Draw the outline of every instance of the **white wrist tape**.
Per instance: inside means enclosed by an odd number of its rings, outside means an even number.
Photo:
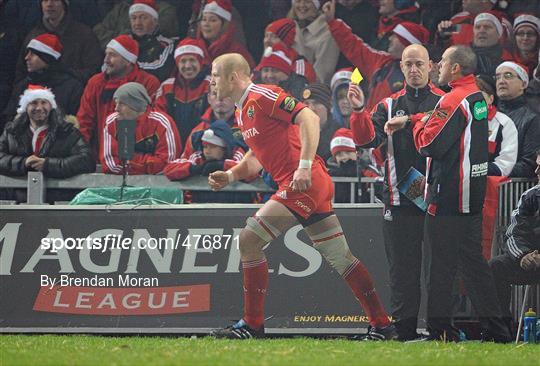
[[[301,159],[299,162],[298,168],[301,169],[311,169],[312,165],[312,160]]]
[[[230,183],[234,182],[235,181],[234,172],[233,174],[232,170],[227,170],[226,172],[227,174],[229,184]]]

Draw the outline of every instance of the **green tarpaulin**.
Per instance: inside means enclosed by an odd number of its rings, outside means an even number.
[[[115,204],[144,204],[148,205],[155,204],[183,204],[183,191],[177,188],[143,187],[125,187],[123,190],[122,199],[120,203],[120,187],[108,187],[106,188],[88,188],[78,194],[70,203],[70,205],[92,205]]]

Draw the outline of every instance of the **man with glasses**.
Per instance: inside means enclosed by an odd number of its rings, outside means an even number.
[[[531,178],[535,176],[535,151],[540,148],[540,116],[534,112],[528,107],[524,92],[529,82],[529,78],[526,68],[514,62],[503,62],[496,68],[496,92],[499,99],[498,109],[510,117],[514,122],[518,131],[518,155],[516,163],[510,175],[512,177],[524,177]]]

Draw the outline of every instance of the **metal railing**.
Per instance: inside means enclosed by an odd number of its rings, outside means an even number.
[[[108,187],[118,187],[122,185],[122,176],[102,173],[81,174],[70,178],[62,179],[47,178],[40,172],[29,172],[26,177],[12,177],[0,175],[0,188],[27,189],[27,204],[42,204],[46,202],[47,189],[78,189]],[[180,190],[199,191],[210,191],[206,177],[193,177],[180,181],[171,181],[163,175],[132,175],[127,178],[127,185],[137,187],[172,187]],[[248,183],[242,182],[236,182],[224,188],[225,191],[270,193],[274,191],[260,178]],[[333,183],[349,183],[351,188],[350,193],[350,202],[354,203],[357,195],[356,186],[360,179],[356,177],[332,177]],[[375,184],[382,184],[382,178],[372,178],[362,177],[359,182],[369,184],[370,203],[377,202],[375,195]]]
[[[499,203],[497,217],[497,222],[494,241],[495,241],[492,252],[494,255],[502,253],[503,247],[505,244],[505,233],[507,228],[510,223],[512,211],[516,208],[518,202],[522,194],[527,190],[537,184],[536,180],[517,178],[512,178],[511,181],[503,183],[499,186]],[[512,291],[511,310],[515,320],[519,321],[520,313],[524,298],[525,289],[525,285],[513,285]],[[532,286],[530,289],[527,303],[540,312],[540,285]]]

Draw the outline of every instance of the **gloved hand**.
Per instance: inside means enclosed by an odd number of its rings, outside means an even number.
[[[202,175],[203,167],[203,165],[190,165],[189,170],[190,175],[193,176],[197,176]]]
[[[222,160],[210,160],[212,161],[207,161],[203,166],[202,172],[201,174],[205,176],[208,176],[209,174],[219,170],[224,170],[224,161]]]

